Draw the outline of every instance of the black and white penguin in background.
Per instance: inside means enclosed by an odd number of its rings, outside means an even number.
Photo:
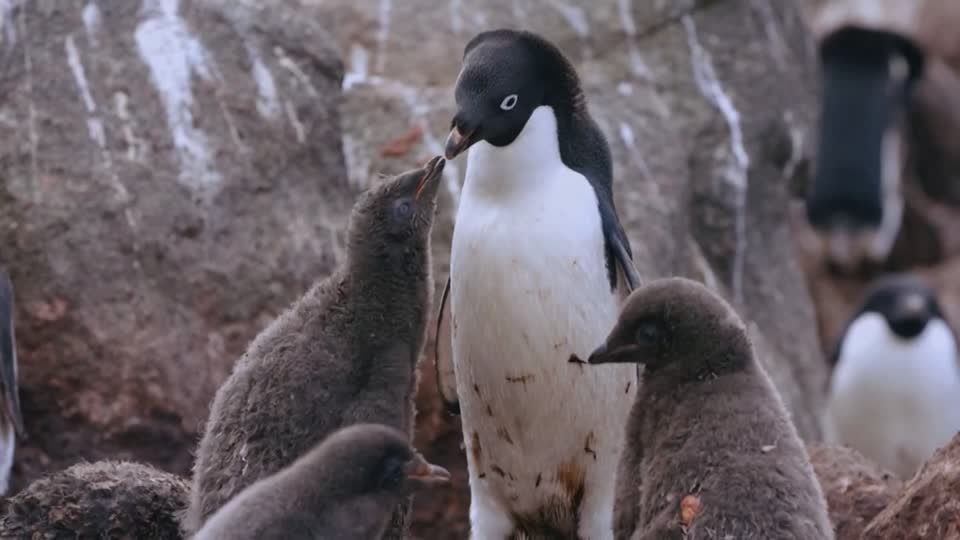
[[[14,290],[7,271],[0,270],[0,393],[2,397],[0,404],[0,495],[7,494],[13,464],[17,436],[25,437],[18,390],[17,358],[14,325]]]
[[[917,278],[907,275],[892,275],[880,279],[869,290],[861,307],[853,316],[838,342],[832,361],[835,365],[831,376],[828,406],[826,412],[825,437],[830,442],[851,447],[905,479],[911,478],[917,469],[960,430],[960,370],[956,334],[944,317],[934,292]]]
[[[589,114],[576,71],[556,46],[533,33],[501,29],[480,33],[467,44],[455,92],[457,110],[445,148],[449,160],[468,150],[466,174],[453,234],[450,277],[440,305],[436,362],[441,393],[450,409],[461,411],[471,491],[471,538],[487,540],[532,537],[556,537],[601,540],[612,538],[613,486],[627,418],[638,385],[635,365],[593,371],[567,362],[573,353],[584,357],[602,340],[616,320],[625,296],[640,283],[628,241],[616,214],[612,194],[612,165],[608,141]]]

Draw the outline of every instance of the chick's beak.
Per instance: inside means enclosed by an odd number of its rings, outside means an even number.
[[[587,363],[592,364],[603,363],[604,359],[607,354],[608,350],[606,343],[599,345],[594,351],[592,351],[587,360]]]
[[[449,481],[451,477],[449,471],[442,467],[428,462],[418,452],[406,465],[404,470],[407,480],[420,487],[428,487],[437,484],[445,483]]]
[[[433,187],[437,184],[445,165],[445,159],[439,155],[430,160],[424,168],[424,173],[417,185],[415,191],[415,197],[419,200],[428,187]]]

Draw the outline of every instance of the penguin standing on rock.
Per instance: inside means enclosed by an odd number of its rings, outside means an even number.
[[[960,430],[960,365],[956,334],[944,317],[934,292],[916,277],[898,274],[883,277],[873,284],[839,340],[831,360],[834,367],[831,376],[824,437],[830,442],[851,447],[905,479],[911,478],[917,469]]]
[[[17,358],[14,325],[14,293],[12,283],[6,271],[0,270],[0,393],[2,393],[2,407],[0,407],[0,495],[6,494],[9,488],[10,476],[13,464],[17,436],[25,437],[18,390]]]
[[[465,180],[453,233],[450,276],[440,307],[436,367],[440,391],[449,408],[461,412],[471,491],[471,538],[488,540],[530,537],[555,537],[603,540],[611,537],[612,487],[626,419],[638,381],[631,366],[592,371],[568,363],[571,354],[586,354],[599,342],[616,319],[622,300],[639,282],[628,241],[616,214],[612,193],[612,165],[608,142],[590,114],[574,67],[556,46],[534,33],[501,29],[480,33],[467,44],[455,91],[457,110],[446,146],[447,160],[468,151]]]
[[[411,448],[407,435],[395,429],[375,424],[357,424],[337,431],[286,468],[249,486],[213,515],[191,540],[311,540],[315,539],[374,540],[382,538],[392,512],[407,493],[417,489],[426,489],[449,480],[449,471],[427,462]]]
[[[644,367],[643,381],[626,427],[626,443],[617,474],[615,513],[615,538],[619,540],[707,539],[776,539],[833,540],[834,534],[827,513],[827,505],[805,449],[776,390],[755,358],[745,327],[733,308],[702,284],[685,278],[658,279],[633,292],[608,337],[588,358],[588,364],[641,363]]]
[[[332,275],[317,283],[253,341],[215,397],[195,462],[189,510],[183,518],[187,534],[195,533],[214,512],[247,486],[286,467],[340,427],[358,423],[379,423],[412,435],[417,363],[424,343],[433,289],[430,258],[430,237],[440,176],[445,163],[439,155],[424,167],[393,178],[365,193],[352,209],[348,233],[346,261]],[[410,501],[399,506],[387,537],[400,538],[405,529]]]

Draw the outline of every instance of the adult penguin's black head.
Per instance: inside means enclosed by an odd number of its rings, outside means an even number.
[[[548,105],[559,111],[570,111],[582,105],[583,98],[576,72],[571,64],[557,47],[543,38],[530,32],[501,29],[479,33],[465,47],[463,65],[455,89],[456,113],[451,123],[451,131],[446,143],[445,159],[453,159],[478,141],[485,141],[497,147],[506,146],[513,142],[523,129],[534,110],[541,105]]]
[[[816,172],[807,199],[807,219],[827,246],[827,261],[834,269],[847,269],[864,262],[879,263],[889,254],[899,230],[903,208],[900,184],[904,161],[901,124],[910,101],[911,90],[924,71],[924,53],[909,39],[894,33],[847,26],[829,34],[821,43],[819,49],[822,80],[822,97]]]

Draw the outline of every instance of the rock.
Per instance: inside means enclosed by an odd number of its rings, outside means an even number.
[[[346,182],[337,109],[343,68],[335,45],[311,10],[286,1],[263,7],[254,2],[94,0],[68,3],[40,0],[3,3],[2,43],[4,92],[0,98],[0,246],[18,295],[17,324],[23,411],[29,439],[18,447],[14,490],[44,471],[60,469],[80,459],[135,459],[185,474],[212,395],[254,335],[315,279],[326,274],[341,256],[342,228],[355,191]]]
[[[895,500],[873,519],[863,532],[864,540],[896,538],[923,539],[960,539],[960,502],[956,495],[960,490],[960,435],[956,435],[946,447],[938,450],[934,455],[905,486]]]
[[[895,498],[902,486],[902,482],[892,473],[883,469],[855,450],[846,447],[816,444],[807,446],[810,459],[828,503],[830,518],[834,526],[837,540],[858,540],[863,530],[869,522]]]
[[[33,482],[26,489],[9,499],[4,515],[0,522],[0,538],[135,538],[139,540],[172,540],[182,538],[177,514],[186,507],[189,488],[188,482],[184,479],[146,465],[130,462],[103,461],[95,463],[81,463]]]
[[[453,113],[453,89],[465,43],[480,30],[504,26],[530,28],[555,42],[577,64],[592,112],[609,139],[615,162],[615,197],[620,216],[633,245],[638,268],[645,278],[680,275],[701,279],[725,295],[749,323],[759,353],[806,441],[820,439],[819,417],[825,373],[806,284],[793,256],[787,217],[789,188],[805,165],[810,146],[816,84],[812,44],[796,7],[769,0],[655,2],[563,0],[451,0],[440,5],[431,0],[360,2],[352,0],[300,0],[319,7],[345,55],[343,122],[344,151],[352,184],[362,188],[373,174],[402,170],[441,150]],[[464,538],[468,499],[458,420],[443,413],[435,392],[431,349],[421,367],[417,444],[431,460],[453,471],[452,487],[419,497],[416,505],[417,533],[426,538]],[[466,161],[460,158],[446,166],[446,195],[435,230],[434,251],[438,296],[447,274],[451,228]]]

